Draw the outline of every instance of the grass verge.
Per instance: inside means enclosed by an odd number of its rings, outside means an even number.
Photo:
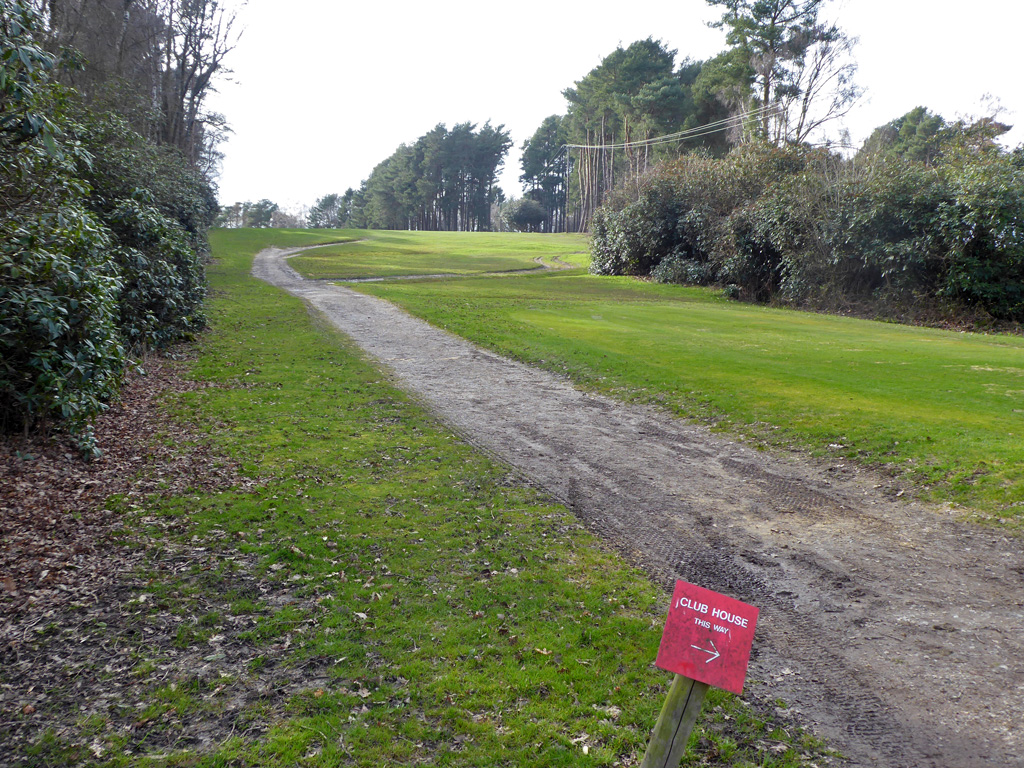
[[[124,544],[142,552],[144,564],[98,607],[52,618],[41,631],[32,631],[23,657],[52,661],[57,640],[64,641],[49,694],[17,717],[34,717],[46,731],[16,754],[12,764],[138,766],[571,766],[637,765],[670,679],[652,665],[669,597],[582,530],[575,518],[466,445],[398,391],[299,302],[247,276],[251,255],[262,244],[308,243],[308,233],[216,233],[211,331],[191,369],[201,385],[177,397],[172,408],[238,463],[246,480],[219,491],[113,499],[127,517]],[[713,690],[684,765],[787,766],[830,764],[828,752],[790,723],[781,704],[769,707]],[[102,687],[103,693],[70,708],[83,679]]]

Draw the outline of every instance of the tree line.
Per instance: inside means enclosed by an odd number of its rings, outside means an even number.
[[[727,147],[706,147],[677,156],[638,174],[629,163],[619,181],[609,179],[590,221],[594,273],[648,275],[657,281],[721,286],[734,298],[828,309],[852,309],[875,316],[932,323],[1019,323],[1024,321],[1024,147],[1008,152],[996,140],[1010,128],[992,117],[949,123],[922,106],[876,129],[856,155],[847,155],[809,141],[814,130],[845,112],[857,95],[849,42],[836,26],[820,22],[821,0],[707,0],[724,10],[718,25],[726,29],[731,49],[704,66],[696,82],[710,72],[720,104],[732,102],[743,111]],[[583,191],[579,210],[589,213]]]
[[[276,202],[264,198],[257,201],[237,202],[229,206],[222,206],[215,222],[215,226],[227,228],[303,228],[307,225],[305,217],[282,210]]]
[[[212,179],[224,120],[205,111],[204,100],[233,43],[233,18],[213,0],[0,0],[0,430],[25,432],[55,424],[67,429],[86,453],[96,451],[90,424],[117,392],[131,358],[191,336],[204,326],[206,233],[218,210]]]
[[[490,198],[502,209],[496,222],[481,197],[469,227],[453,221],[453,215],[438,216],[438,166],[425,158],[423,143],[432,141],[430,133],[412,146],[404,146],[378,167],[360,189],[346,191],[346,206],[338,208],[340,194],[318,199],[309,220],[310,226],[329,226],[327,222],[390,228],[474,228],[497,226],[534,231],[585,231],[610,192],[624,186],[638,192],[646,174],[658,165],[697,148],[718,157],[745,141],[766,140],[776,145],[805,142],[824,125],[845,115],[861,93],[853,81],[856,65],[852,55],[853,41],[835,24],[822,19],[823,0],[707,0],[711,6],[723,9],[721,18],[712,25],[726,30],[727,49],[705,62],[685,57],[677,64],[677,52],[651,37],[614,50],[586,75],[563,91],[567,104],[566,114],[549,116],[523,144],[520,180],[526,189],[521,200],[507,200],[496,188]],[[435,154],[439,163],[452,162],[451,175],[457,176],[460,161]],[[500,168],[501,141],[493,145]],[[340,219],[324,214],[327,210],[340,212]],[[427,182],[426,200],[419,186]]]
[[[505,198],[496,181],[511,142],[509,132],[502,126],[493,126],[488,122],[481,126],[466,122],[448,128],[441,123],[411,144],[403,144],[389,157],[377,165],[358,190],[349,189],[343,194],[329,194],[318,199],[310,210],[307,221],[310,227],[344,227],[438,231],[484,231],[492,229],[492,215],[495,205]]]
[[[522,181],[529,187],[525,195],[542,203],[553,226],[587,231],[593,216],[612,190],[631,187],[636,194],[651,168],[696,149],[719,157],[741,143],[760,139],[776,145],[805,142],[823,126],[845,115],[861,94],[853,79],[856,67],[850,38],[835,24],[822,20],[822,0],[708,0],[709,5],[723,8],[722,18],[711,25],[726,30],[727,49],[706,61],[685,58],[676,66],[677,52],[650,38],[616,50],[564,93],[568,104],[566,115],[549,117],[525,144]]]

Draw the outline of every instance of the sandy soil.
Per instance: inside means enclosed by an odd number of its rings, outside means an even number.
[[[951,511],[899,500],[883,480],[862,469],[760,452],[652,410],[628,406],[576,390],[567,380],[502,358],[415,319],[386,302],[329,284],[303,280],[284,260],[295,251],[268,249],[255,258],[253,274],[304,299],[391,371],[399,383],[473,444],[505,461],[572,508],[584,522],[668,588],[678,577],[761,607],[747,696],[787,703],[806,727],[827,739],[857,766],[1024,766],[1024,541],[956,522]]]

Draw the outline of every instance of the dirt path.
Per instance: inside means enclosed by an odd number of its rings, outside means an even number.
[[[655,412],[577,391],[564,379],[499,357],[419,321],[386,302],[328,284],[302,280],[283,260],[291,251],[269,249],[256,256],[253,274],[306,300],[390,369],[402,384],[474,444],[508,462],[569,506],[592,528],[640,564],[668,588],[676,577],[737,597],[762,608],[751,675],[765,684],[753,684],[750,694],[768,701],[782,699],[798,712],[800,721],[841,749],[856,766],[1024,766],[1024,542],[955,523],[950,513],[888,498],[878,479],[847,467],[770,456]]]
[[[572,269],[572,265],[564,262],[556,256],[551,258],[556,266],[550,266],[544,262],[543,257],[536,257],[533,261],[539,266],[530,268],[507,270],[496,272],[488,272],[465,274],[451,273],[415,274],[366,277],[327,278],[334,281],[345,283],[369,283],[423,279],[439,279],[465,277],[476,277],[527,274],[553,270]],[[288,253],[296,253],[308,249],[304,247]]]

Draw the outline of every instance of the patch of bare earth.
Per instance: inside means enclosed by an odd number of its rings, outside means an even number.
[[[114,743],[122,754],[172,752],[210,747],[232,736],[263,732],[268,722],[255,714],[254,702],[279,701],[294,688],[275,668],[288,649],[284,646],[257,649],[244,637],[259,616],[232,613],[230,602],[246,598],[262,610],[296,602],[285,587],[253,575],[252,564],[228,541],[191,541],[188,518],[145,516],[146,502],[153,497],[253,488],[198,433],[167,417],[159,402],[166,395],[203,386],[179,377],[173,361],[153,358],[145,362],[146,375],[131,375],[119,401],[99,419],[96,430],[103,457],[86,463],[64,439],[4,437],[0,449],[0,766],[86,763],[106,756]],[[190,702],[187,707],[173,704],[178,691]],[[249,667],[260,656],[258,675]],[[307,670],[306,679],[316,679],[316,670]]]
[[[46,618],[46,612],[69,605],[92,603],[130,565],[131,551],[120,546],[113,534],[121,528],[121,513],[103,506],[108,497],[122,495],[141,497],[153,493],[177,494],[193,487],[225,487],[234,481],[233,469],[210,457],[208,446],[183,426],[163,417],[157,404],[161,395],[200,386],[175,375],[173,360],[151,358],[144,365],[145,373],[132,372],[117,403],[99,417],[95,428],[103,456],[87,462],[65,437],[36,435],[29,437],[3,436],[0,445],[0,534],[4,545],[0,553],[0,607],[4,638],[10,634],[14,622],[31,625]]]

